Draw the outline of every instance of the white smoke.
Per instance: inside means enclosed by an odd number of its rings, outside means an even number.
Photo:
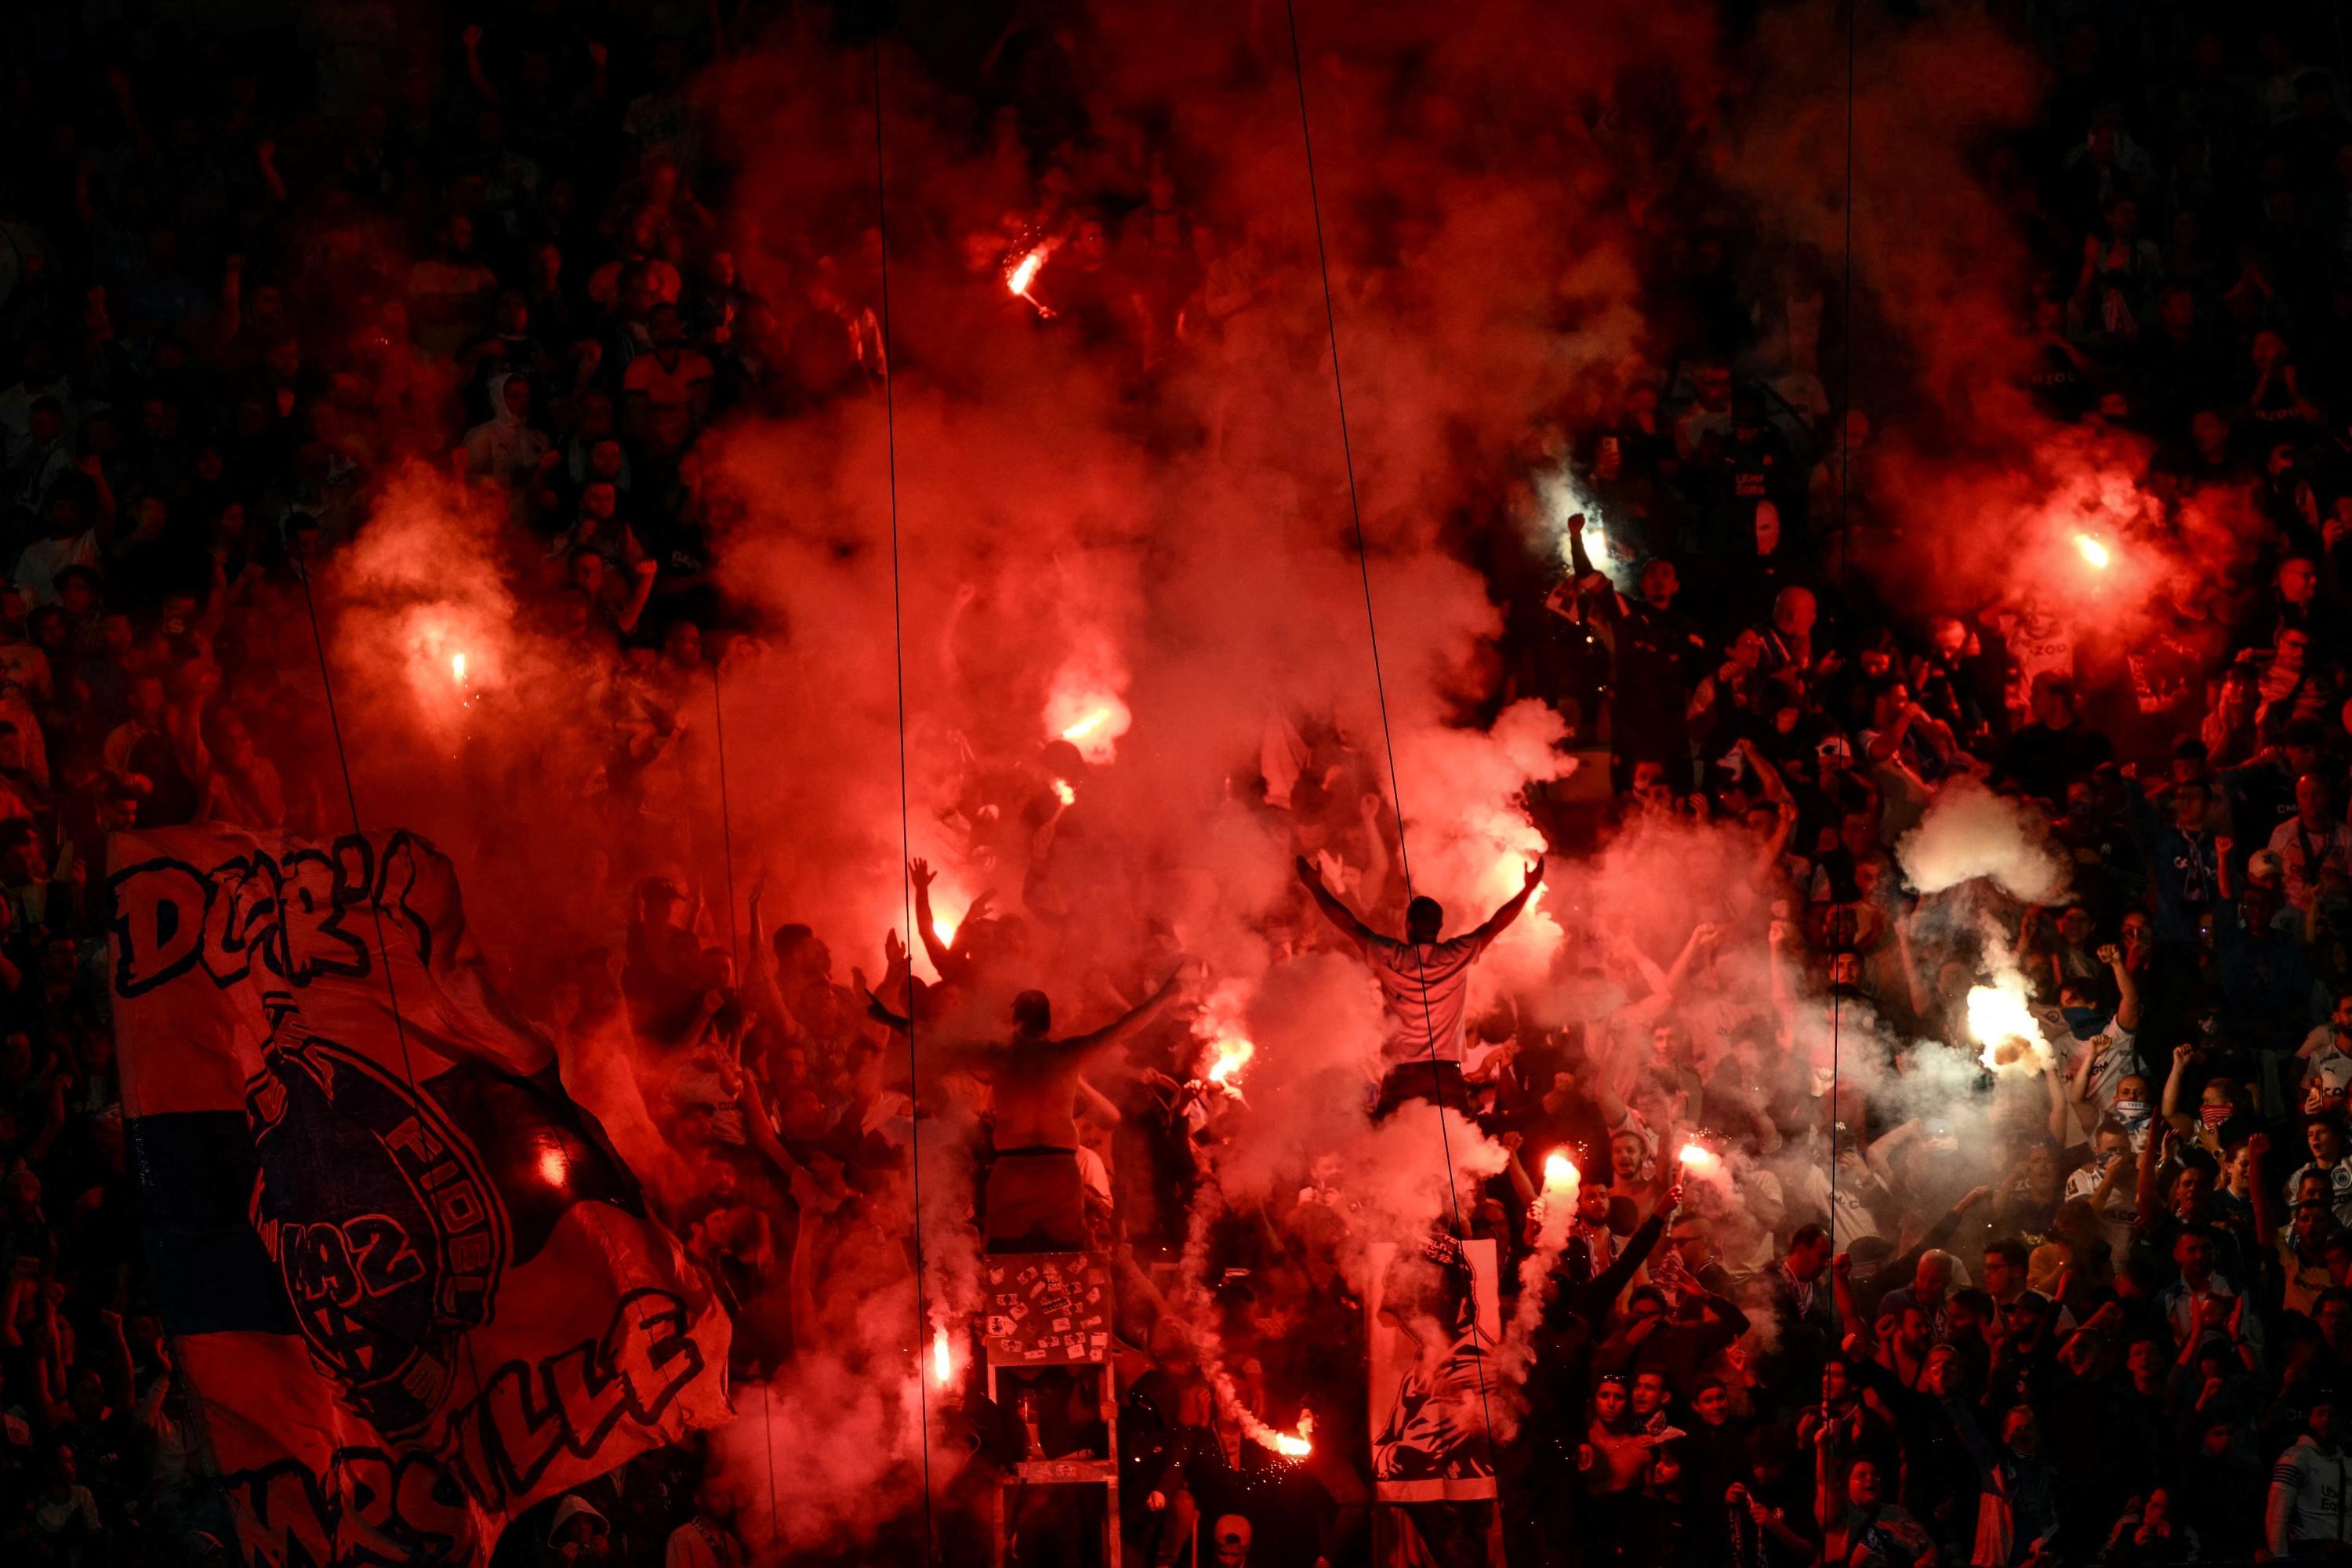
[[[2016,899],[2040,904],[2063,894],[2067,882],[2066,866],[2039,841],[2040,820],[2021,804],[1995,794],[1972,776],[1959,775],[1944,785],[1920,822],[1898,841],[1895,851],[1906,878],[1921,893],[1935,894],[1980,878],[1988,879]]]

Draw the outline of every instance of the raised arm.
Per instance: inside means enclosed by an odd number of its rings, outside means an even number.
[[[2048,1101],[2048,1130],[2053,1140],[2063,1148],[2069,1117],[2064,1078],[2054,1062],[2042,1071]]]
[[[2066,1085],[2066,1097],[2076,1121],[2086,1133],[2095,1131],[2101,1113],[2090,1100],[2090,1077],[2102,1053],[2096,1048],[2084,1050]]]
[[[1853,1261],[1849,1254],[1838,1253],[1832,1260],[1832,1283],[1835,1307],[1843,1332],[1848,1339],[1859,1339],[1864,1335],[1865,1327],[1853,1289],[1852,1278]]]
[[[763,874],[753,887],[749,897],[750,949],[746,969],[745,994],[754,1011],[782,1038],[799,1046],[807,1044],[806,1033],[782,997],[778,964],[762,913],[767,879]]]
[[[913,1033],[912,997],[908,1000],[909,1015],[902,1015],[894,1011],[882,1002],[870,987],[864,988],[867,1016],[893,1032],[908,1035]]]
[[[1759,889],[1768,886],[1785,856],[1799,822],[1800,814],[1793,801],[1785,797],[1785,789],[1781,797],[1774,802],[1778,821],[1759,849],[1750,873],[1751,885]],[[1751,743],[1742,741],[1747,754],[1756,755]],[[1776,785],[1778,777],[1759,772],[1759,779],[1769,777]],[[1763,765],[1759,757],[1753,765],[1760,769]]]
[[[1178,984],[1182,973],[1181,967],[1171,973],[1150,997],[1103,1029],[1070,1038],[1063,1043],[1066,1051],[1088,1056],[1098,1055],[1121,1047],[1161,1018],[1179,997]]]
[[[1570,545],[1570,563],[1573,575],[1580,582],[1595,574],[1596,569],[1590,557],[1585,540],[1586,517],[1582,512],[1571,516],[1568,525]]]
[[[2141,996],[2137,982],[2124,960],[2120,948],[2115,944],[2105,944],[2098,950],[2097,957],[2108,965],[2118,987],[2119,1002],[2115,1022],[2122,1030],[2137,1033],[2141,1018]]]
[[[1906,703],[1890,724],[1875,735],[1866,749],[1866,754],[1872,762],[1884,763],[1895,760],[1915,719],[1922,716],[1922,711],[1916,703]]]
[[[1768,927],[1768,962],[1770,1000],[1784,1024],[1792,1026],[1797,1022],[1798,1005],[1787,971],[1790,961],[1785,952],[1791,928],[1790,921],[1775,917]]]
[[[934,928],[930,889],[935,875],[924,858],[915,858],[908,861],[908,874],[913,888],[916,929],[937,973],[947,976],[958,960],[951,943],[941,941]]]
[[[2136,1212],[2133,1222],[2134,1228],[2143,1234],[2152,1231],[2161,1216],[2159,1213],[2158,1165],[2163,1145],[2169,1141],[2173,1131],[2168,1122],[2158,1121],[2149,1127],[2137,1162],[2135,1194]]]
[[[1923,1130],[1923,1123],[1916,1117],[1897,1125],[1864,1146],[1863,1152],[1865,1164],[1880,1181],[1891,1187],[1896,1185],[1896,1177],[1891,1163],[1894,1154],[1920,1135]]]
[[[1543,879],[1545,858],[1540,855],[1528,867],[1521,889],[1502,904],[1475,933],[1482,945],[1492,941],[1517,920]]]
[[[479,24],[471,24],[465,28],[461,37],[468,81],[476,93],[487,103],[496,106],[502,102],[501,94],[488,75],[479,58],[479,48],[485,30]]]
[[[1378,934],[1364,924],[1352,910],[1325,886],[1320,872],[1310,860],[1302,855],[1295,860],[1297,874],[1326,917],[1360,947],[1369,947]]]
[[[624,637],[633,634],[649,601],[658,570],[658,563],[650,558],[635,561],[631,567],[633,584],[630,598],[616,617],[616,627]]]
[[[1571,1305],[1577,1312],[1593,1321],[1600,1321],[1618,1295],[1630,1283],[1663,1237],[1667,1224],[1680,1205],[1683,1194],[1679,1182],[1671,1185],[1610,1265],[1575,1293]]]
[[[1677,992],[1700,953],[1710,952],[1720,942],[1721,927],[1703,921],[1695,926],[1674,963],[1665,973],[1662,989],[1669,998]]]
[[[1360,885],[1376,902],[1379,891],[1387,889],[1391,865],[1387,834],[1381,830],[1380,817],[1382,808],[1381,797],[1375,793],[1366,792],[1360,801],[1360,812],[1365,829],[1364,842],[1366,853]]]
[[[1090,1113],[1104,1126],[1112,1126],[1121,1123],[1125,1119],[1117,1105],[1088,1081],[1084,1075],[1079,1075],[1076,1084],[1079,1098],[1084,1100]]]
[[[2187,1068],[2194,1055],[2194,1047],[2184,1043],[2175,1047],[2171,1065],[2161,1095],[2160,1114],[2168,1122],[2179,1111],[2179,1102],[2185,1082]]]
[[[2249,1137],[2247,1143],[2249,1175],[2256,1235],[2259,1245],[2266,1251],[2273,1247],[2280,1225],[2280,1191],[2271,1177],[2266,1160],[2270,1146],[2267,1134],[2257,1132]]]
[[[1899,962],[1914,1016],[1922,1019],[1931,1016],[1935,997],[1923,981],[1911,939],[1910,927],[1916,911],[1916,905],[1896,917],[1893,921]]]

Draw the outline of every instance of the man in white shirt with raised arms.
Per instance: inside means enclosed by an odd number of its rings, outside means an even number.
[[[1359,945],[1370,963],[1382,992],[1391,1026],[1384,1052],[1387,1067],[1374,1116],[1380,1120],[1407,1099],[1427,1099],[1463,1113],[1468,1105],[1460,1063],[1470,968],[1486,947],[1517,919],[1542,880],[1543,859],[1529,865],[1522,889],[1473,931],[1441,942],[1444,910],[1435,900],[1424,896],[1412,899],[1406,910],[1406,937],[1402,941],[1370,929],[1326,886],[1317,867],[1302,856],[1297,862],[1297,875],[1328,918]]]

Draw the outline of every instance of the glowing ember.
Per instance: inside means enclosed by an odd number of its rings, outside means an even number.
[[[1053,790],[1062,805],[1066,805],[1074,804],[1076,797],[1075,788],[1067,781],[1057,778],[1053,781]]]
[[[467,676],[467,658],[463,652],[453,654],[450,664],[453,680],[459,684],[464,684]]]
[[[564,1184],[568,1175],[568,1163],[561,1150],[551,1147],[542,1152],[537,1163],[537,1171],[540,1177],[547,1185],[559,1186]]]
[[[941,1386],[949,1384],[952,1377],[952,1357],[949,1338],[943,1327],[935,1330],[931,1351],[934,1378]]]
[[[1677,1155],[1686,1170],[1696,1171],[1708,1169],[1717,1163],[1719,1157],[1712,1151],[1695,1142],[1683,1144]]]
[[[2077,533],[2074,538],[2074,544],[2084,562],[2094,569],[2105,571],[2112,563],[2112,555],[2108,546],[2088,533]]]
[[[1544,1163],[1544,1184],[1547,1189],[1556,1189],[1578,1184],[1580,1178],[1576,1166],[1564,1152],[1554,1152],[1546,1157]]]
[[[1216,1058],[1209,1069],[1207,1079],[1222,1088],[1234,1088],[1233,1079],[1255,1056],[1255,1044],[1246,1038],[1221,1038],[1215,1042]]]

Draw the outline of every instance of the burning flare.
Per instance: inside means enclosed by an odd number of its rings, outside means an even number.
[[[2078,532],[2074,537],[2075,547],[2085,563],[2095,570],[2105,571],[2112,563],[2112,553],[2105,544],[2091,534]]]
[[[1065,806],[1073,805],[1076,797],[1076,793],[1073,785],[1064,779],[1057,778],[1053,781],[1053,789],[1059,802]]]
[[[450,665],[453,680],[461,685],[466,681],[467,660],[467,655],[462,652],[452,655]]]
[[[1544,1185],[1547,1191],[1573,1187],[1580,1184],[1580,1174],[1574,1163],[1565,1152],[1557,1151],[1546,1156],[1543,1171]]]
[[[1010,294],[1029,303],[1038,313],[1041,319],[1051,320],[1056,313],[1029,292],[1057,242],[1049,238],[1022,255],[1006,271],[1005,283]]]
[[[1990,984],[1972,986],[1968,995],[1967,1011],[1969,1031],[1982,1047],[1979,1061],[1987,1070],[2031,1075],[2051,1068],[2055,1055],[2030,1008],[2024,979],[2011,967],[1996,971]]]
[[[1304,1458],[1312,1453],[1311,1434],[1313,1426],[1312,1414],[1308,1412],[1301,1415],[1296,1435],[1288,1434],[1268,1427],[1261,1426],[1252,1433],[1261,1444],[1278,1455],[1293,1458]]]
[[[1192,1022],[1191,1032],[1210,1055],[1210,1065],[1203,1075],[1204,1081],[1238,1097],[1237,1076],[1255,1056],[1255,1047],[1246,1032],[1248,992],[1241,983],[1227,980],[1216,986],[1204,1000],[1200,1014]]]
[[[1295,1436],[1271,1427],[1240,1401],[1229,1375],[1216,1361],[1213,1333],[1202,1360],[1216,1405],[1238,1425],[1245,1436],[1271,1452],[1294,1459],[1305,1458],[1313,1451],[1310,1437],[1313,1427],[1312,1412],[1302,1412]]]
[[[935,1329],[931,1350],[933,1377],[942,1387],[951,1382],[953,1369],[950,1339],[943,1326]]]
[[[1129,731],[1133,717],[1121,695],[1128,684],[1128,671],[1119,657],[1100,638],[1089,638],[1059,668],[1047,690],[1043,717],[1047,735],[1076,747],[1086,763],[1098,766],[1116,760],[1117,742]]]
[[[1685,1142],[1678,1152],[1678,1158],[1686,1171],[1696,1172],[1711,1169],[1719,1163],[1719,1155],[1696,1142]]]
[[[1059,731],[1059,737],[1076,746],[1090,760],[1108,760],[1116,739],[1126,731],[1130,720],[1124,704],[1113,698],[1096,701]]]
[[[1215,1043],[1216,1057],[1206,1076],[1209,1081],[1222,1088],[1234,1089],[1234,1077],[1255,1057],[1255,1044],[1246,1038],[1221,1037]]]

